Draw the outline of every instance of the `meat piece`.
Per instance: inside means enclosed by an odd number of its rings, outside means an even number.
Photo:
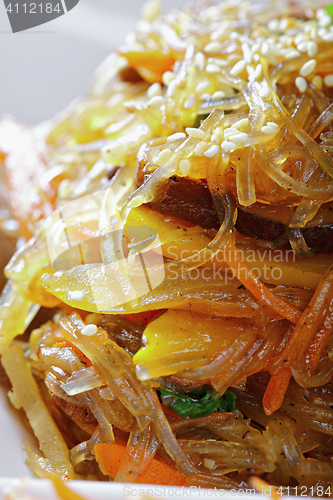
[[[305,227],[302,231],[305,240],[310,250],[316,253],[333,253],[333,224],[327,225],[312,227]]]
[[[160,213],[179,218],[195,225],[198,225],[206,229],[218,229],[220,224],[217,213],[214,208],[212,198],[207,184],[204,180],[199,182],[194,180],[172,176],[162,187],[159,196],[149,206]]]
[[[118,74],[121,81],[136,83],[143,81],[142,77],[139,74],[136,70],[136,69],[130,66],[126,66],[120,70]]]
[[[149,207],[163,214],[179,218],[195,225],[198,225],[206,229],[213,229],[218,230],[220,224],[206,180],[196,180],[173,176],[161,187],[160,192],[153,202],[148,204]],[[286,229],[284,224],[261,218],[244,210],[240,207],[238,210],[238,216],[235,227],[239,232],[247,236],[263,240],[274,241],[282,236]]]
[[[220,224],[206,180],[195,180],[176,176],[172,176],[161,186],[156,198],[148,206],[158,212],[184,220],[194,225],[198,225],[206,229],[218,229]],[[288,228],[282,223],[263,218],[250,212],[238,206],[238,217],[234,228],[245,236],[273,242],[281,241],[281,246],[285,245],[284,237]],[[315,253],[333,253],[333,224],[305,227],[301,230],[309,249]],[[137,184],[144,181],[143,168],[136,178]]]
[[[274,241],[283,236],[286,230],[284,224],[267,219],[263,219],[263,218],[259,216],[238,208],[238,217],[236,222],[235,227],[239,232],[245,235],[258,239],[270,241]]]

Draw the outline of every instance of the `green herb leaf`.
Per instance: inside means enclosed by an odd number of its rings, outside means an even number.
[[[131,357],[132,359],[134,355],[134,354],[129,351],[125,346],[124,348],[123,348],[126,353],[128,353]]]
[[[326,10],[328,14],[332,17],[333,17],[333,2],[331,5],[330,3],[327,7],[326,5]]]
[[[232,412],[236,410],[236,406],[235,402],[237,398],[237,396],[233,393],[229,391],[228,391],[221,397],[224,398],[229,408],[230,409],[226,411],[230,411]]]
[[[160,387],[159,391],[161,398],[161,400],[170,404],[170,400],[174,400],[171,403],[171,407],[177,414],[183,418],[189,417],[192,418],[197,418],[207,416],[216,411],[224,411],[226,412],[235,411],[235,401],[237,397],[228,390],[223,396],[219,397],[215,390],[209,389],[205,389],[190,393],[187,395],[178,394]]]

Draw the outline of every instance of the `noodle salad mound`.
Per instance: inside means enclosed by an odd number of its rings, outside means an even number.
[[[16,252],[4,270],[7,280],[0,299],[0,360],[12,386],[9,397],[16,409],[23,408],[39,444],[41,456],[26,443],[23,457],[38,477],[69,478],[233,489],[250,488],[253,475],[277,487],[280,493],[296,494],[300,487],[331,497],[333,490],[333,5],[317,8],[314,3],[256,5],[242,0],[226,1],[216,5],[198,4],[163,16],[157,0],[147,3],[143,19],[116,53],[111,54],[98,69],[87,96],[76,101],[52,121],[31,129],[6,116],[0,123],[0,159],[7,190],[8,215],[17,221],[1,219],[3,234],[18,239]]]

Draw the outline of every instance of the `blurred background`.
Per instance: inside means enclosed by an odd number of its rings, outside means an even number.
[[[4,3],[0,0],[0,115],[10,113],[24,123],[31,125],[50,118],[67,106],[70,101],[86,92],[94,70],[105,57],[122,43],[127,33],[133,29],[140,18],[144,0],[80,0],[77,6],[66,14],[48,23],[29,30],[12,34]],[[164,13],[187,4],[189,0],[161,0]]]

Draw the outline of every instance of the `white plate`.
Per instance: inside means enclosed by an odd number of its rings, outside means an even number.
[[[226,500],[237,500],[244,499],[246,495],[245,491],[239,494],[232,490],[230,492],[223,490],[211,490],[194,487],[189,488],[125,484],[117,483],[112,484],[108,483],[103,483],[79,481],[72,481],[70,487],[90,500],[124,500],[128,499],[133,500],[147,495],[156,499],[167,500],[181,498],[189,498],[192,500],[203,500],[213,498],[223,498]],[[13,489],[17,491],[31,495],[37,500],[59,500],[59,497],[55,495],[53,487],[50,481],[25,478],[20,480],[0,479],[0,500],[4,500],[3,492],[7,489]],[[256,500],[267,498],[262,495],[256,494]],[[253,496],[253,492],[247,494]]]

